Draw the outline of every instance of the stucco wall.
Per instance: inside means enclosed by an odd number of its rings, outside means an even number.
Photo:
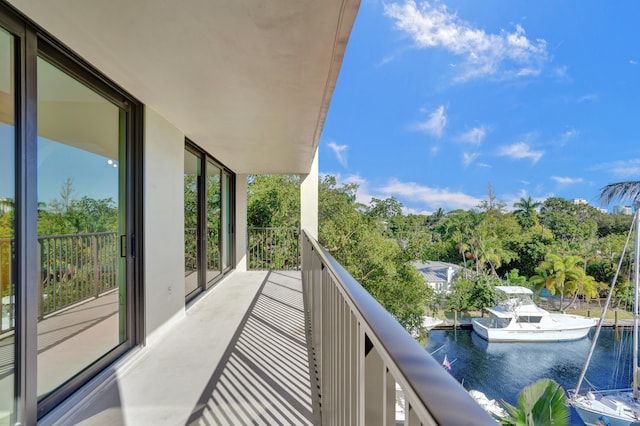
[[[145,107],[144,161],[144,252],[145,315],[147,343],[152,343],[162,330],[174,321],[184,316],[185,297],[184,292],[184,195],[183,191],[184,155],[184,134],[152,109]]]

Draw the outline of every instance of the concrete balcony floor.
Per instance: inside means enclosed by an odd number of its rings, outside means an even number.
[[[148,346],[135,351],[117,364],[113,380],[86,399],[78,408],[57,419],[58,424],[103,425],[129,425],[294,424],[319,424],[316,381],[310,373],[309,353],[306,337],[300,272],[234,272],[189,306],[185,315]]]

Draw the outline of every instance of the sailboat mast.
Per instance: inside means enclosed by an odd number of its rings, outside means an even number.
[[[640,212],[636,211],[634,218],[632,221],[619,261],[617,268],[608,293],[606,301],[604,306],[593,337],[591,346],[584,364],[575,389],[573,393],[573,399],[577,398],[583,381],[586,375],[593,354],[597,343],[600,332],[606,316],[607,310],[610,304],[614,290],[629,244],[635,226],[636,218],[639,222],[638,216]]]
[[[635,203],[636,210],[635,215],[636,226],[635,227],[635,242],[634,265],[634,315],[633,338],[633,394],[635,399],[639,399],[640,393],[638,387],[638,316],[640,269],[640,204],[637,199]]]

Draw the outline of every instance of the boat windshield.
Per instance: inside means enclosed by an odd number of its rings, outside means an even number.
[[[527,306],[536,306],[532,299],[527,295],[521,294],[516,295],[506,295],[507,298],[499,301],[498,304],[504,308],[505,310],[510,311],[520,307]]]
[[[517,321],[519,323],[540,323],[542,318],[541,316],[518,316]]]
[[[498,317],[492,314],[489,319],[488,323],[488,327],[491,328],[503,328],[507,327],[510,323],[512,318],[508,318]]]

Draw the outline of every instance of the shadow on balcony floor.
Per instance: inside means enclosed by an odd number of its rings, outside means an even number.
[[[116,364],[108,382],[73,409],[44,420],[41,424],[108,425],[167,425],[171,426],[227,424],[231,425],[254,424],[319,424],[316,385],[310,374],[309,357],[305,331],[301,276],[299,271],[275,272],[258,271],[240,272],[236,271],[194,303],[178,321],[152,344]]]
[[[299,273],[270,272],[242,322],[221,362],[206,386],[188,421],[187,425],[231,424],[283,424],[310,425],[319,423],[314,409],[316,400],[309,372],[309,354],[306,340],[301,281]]]

